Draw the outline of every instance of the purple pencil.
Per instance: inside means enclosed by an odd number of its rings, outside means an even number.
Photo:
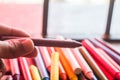
[[[42,79],[43,80],[49,80],[49,77],[45,66],[41,55],[38,47],[36,47],[38,54],[34,59],[37,66],[40,72]]]
[[[110,49],[114,52],[118,54],[120,57],[120,52],[113,48],[112,45],[100,39],[96,38],[94,39],[96,40],[105,46]]]
[[[105,46],[96,40],[94,39],[89,39],[95,46],[100,48],[106,52],[114,61],[120,65],[120,56]]]

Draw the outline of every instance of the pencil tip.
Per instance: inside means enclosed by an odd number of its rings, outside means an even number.
[[[60,78],[63,80],[67,80],[67,77],[66,73],[61,73]]]
[[[94,77],[89,80],[97,80],[97,79],[94,75]]]

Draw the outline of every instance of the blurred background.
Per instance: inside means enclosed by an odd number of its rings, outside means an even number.
[[[49,0],[48,13],[47,26],[46,32],[48,37],[54,37],[57,35],[61,35],[67,38],[77,39],[81,39],[88,38],[97,37],[102,38],[106,28],[107,22],[108,13],[109,5],[110,0]],[[14,27],[18,27],[23,29],[30,33],[33,36],[39,36],[43,34],[42,32],[43,28],[43,12],[44,0],[0,0],[0,22],[1,24],[5,24]],[[111,25],[111,34],[120,38],[120,15],[119,17],[120,9],[120,0],[115,0],[115,3],[113,15]]]

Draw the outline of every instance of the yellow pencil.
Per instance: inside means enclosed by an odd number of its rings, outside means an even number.
[[[53,52],[51,56],[51,62],[52,60],[51,66],[50,79],[51,80],[59,80],[59,53],[57,52]]]
[[[32,80],[42,80],[40,76],[39,72],[36,66],[32,65],[30,67],[30,71],[32,78]]]

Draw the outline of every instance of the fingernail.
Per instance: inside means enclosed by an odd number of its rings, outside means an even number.
[[[34,45],[31,39],[22,39],[18,40],[20,41],[26,53],[28,52],[32,52],[34,49]]]
[[[29,57],[33,58],[37,56],[37,51],[34,47],[34,50],[30,53],[24,56],[25,57]]]

